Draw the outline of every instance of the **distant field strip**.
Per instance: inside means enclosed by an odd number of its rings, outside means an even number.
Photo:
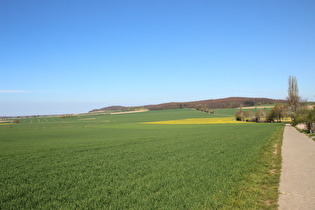
[[[97,118],[84,118],[82,119],[77,119],[80,120],[95,120]]]
[[[188,119],[174,120],[162,121],[148,122],[144,122],[140,124],[215,124],[234,123],[247,123],[245,122],[237,121],[233,118],[229,117],[222,117],[218,118],[194,118]]]

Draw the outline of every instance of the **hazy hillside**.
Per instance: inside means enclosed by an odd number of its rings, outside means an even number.
[[[103,111],[107,111],[110,110],[114,111],[119,110],[124,110],[128,111],[135,110],[141,108],[143,108],[151,110],[163,110],[170,109],[193,108],[199,109],[204,108],[210,109],[227,108],[236,108],[242,105],[242,106],[246,107],[247,106],[253,106],[263,104],[285,103],[287,101],[279,99],[260,98],[238,97],[231,97],[227,98],[217,99],[206,100],[187,102],[173,102],[154,105],[146,105],[139,107],[134,107],[114,106],[106,107],[99,109],[95,109],[89,112]]]

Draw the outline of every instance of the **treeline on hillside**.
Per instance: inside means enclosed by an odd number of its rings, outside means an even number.
[[[166,103],[154,105],[150,105],[130,107],[120,106],[112,106],[106,107],[99,109],[95,109],[89,112],[122,111],[133,111],[141,109],[158,110],[178,109],[189,108],[194,108],[198,110],[207,112],[212,110],[211,109],[234,108],[242,107],[255,106],[263,104],[268,104],[283,103],[287,102],[284,100],[264,98],[259,98],[237,97],[231,97],[229,98],[217,99],[207,100],[188,102],[176,102]]]
[[[115,111],[113,112],[122,111],[135,111],[141,109],[143,109],[143,107],[133,107],[117,106],[108,106],[110,107],[106,107],[98,109],[94,109],[88,112],[91,112],[89,113],[96,112],[102,112],[111,111],[109,112]]]
[[[241,106],[245,107],[266,104],[284,103],[287,101],[283,100],[276,99],[262,98],[257,98],[237,97],[232,97],[228,98],[218,99],[207,100],[188,102],[178,102],[166,103],[155,105],[147,105],[143,107],[150,110],[158,110],[175,109],[190,108],[194,108],[198,110],[220,109],[225,108],[237,108]]]

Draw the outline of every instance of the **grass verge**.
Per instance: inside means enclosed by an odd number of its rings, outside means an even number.
[[[306,135],[311,138],[311,139],[315,141],[315,133],[310,133],[306,131],[308,130],[305,130],[301,129],[296,126],[294,126],[298,131]]]
[[[281,153],[282,142],[283,138],[284,126],[280,126],[282,127],[278,127],[276,131],[269,140],[264,146],[261,150],[260,156],[255,160],[256,164],[251,168],[251,172],[248,176],[240,188],[235,191],[236,195],[230,203],[232,204],[231,208],[236,208],[243,209],[247,208],[256,209],[277,209],[278,207],[277,201],[278,203],[279,192],[278,190],[280,181],[281,169],[282,158]]]

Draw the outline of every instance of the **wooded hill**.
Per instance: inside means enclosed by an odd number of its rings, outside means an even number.
[[[254,106],[264,104],[286,103],[286,100],[277,99],[261,98],[238,97],[231,97],[227,98],[217,99],[206,100],[187,102],[175,102],[165,103],[154,105],[148,105],[137,107],[112,106],[99,109],[95,109],[89,112],[104,111],[117,111],[117,110],[128,111],[137,110],[135,109],[143,108],[151,110],[155,110],[178,109],[186,108],[205,109],[213,109],[232,108],[236,108],[241,106],[245,107],[250,106]]]

